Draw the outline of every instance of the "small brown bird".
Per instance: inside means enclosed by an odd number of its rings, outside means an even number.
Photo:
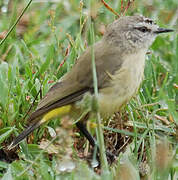
[[[172,32],[172,29],[161,28],[153,22],[153,20],[137,15],[135,16],[128,16],[122,17],[112,23],[113,24],[108,25],[106,32],[101,40],[94,45],[94,49],[95,59],[99,93],[98,97],[99,111],[102,118],[106,118],[110,116],[115,112],[119,111],[122,106],[128,102],[133,95],[137,92],[143,77],[145,59],[145,55],[148,49],[158,34],[163,33]],[[82,112],[76,104],[82,100],[86,93],[93,95],[93,78],[92,71],[91,48],[89,47],[79,58],[71,70],[58,82],[54,85],[38,104],[36,111],[31,114],[28,120],[29,126],[16,138],[14,140],[9,147],[9,150],[15,146],[35,129],[39,127],[43,123],[57,116],[62,116],[68,114],[75,119],[80,117]],[[90,142],[92,146],[95,146],[95,141],[89,133],[82,121],[76,123],[77,126]],[[90,111],[84,118],[89,117]]]

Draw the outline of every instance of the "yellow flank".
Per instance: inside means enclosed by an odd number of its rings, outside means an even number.
[[[64,106],[54,109],[50,111],[46,114],[44,116],[41,120],[40,122],[41,124],[44,123],[53,118],[62,116],[69,113],[70,111],[72,106],[71,105],[68,105]]]

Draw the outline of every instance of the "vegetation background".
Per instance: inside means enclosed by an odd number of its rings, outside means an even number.
[[[25,122],[24,117],[37,95],[37,99],[34,104],[33,109],[34,109],[40,97],[45,94],[54,83],[70,70],[75,61],[80,55],[91,43],[89,18],[91,17],[94,23],[95,37],[95,41],[99,40],[105,31],[106,25],[114,21],[117,17],[111,12],[98,0],[83,1],[75,0],[34,0],[31,4],[9,36],[3,43],[0,43],[0,178],[5,179],[97,179],[106,179],[103,175],[99,168],[91,168],[87,165],[85,155],[88,148],[87,144],[76,130],[74,133],[71,129],[72,123],[67,119],[60,120],[56,119],[33,133],[28,140],[28,144],[24,142],[20,144],[20,150],[8,152],[7,147],[15,136],[23,130]],[[128,105],[124,108],[122,113],[115,115],[115,122],[119,122],[123,120],[121,129],[114,128],[118,125],[111,120],[111,123],[104,126],[106,146],[108,148],[118,156],[118,161],[110,167],[107,179],[168,179],[174,180],[178,178],[178,112],[178,38],[177,34],[178,20],[178,0],[135,0],[133,4],[127,9],[126,15],[140,14],[152,18],[162,27],[174,28],[176,32],[159,36],[153,44],[146,58],[145,77],[137,97],[133,98]],[[0,0],[0,39],[3,39],[29,1],[25,0]],[[121,0],[105,0],[116,11],[121,14]],[[120,145],[118,140],[114,140],[118,144],[121,149],[116,153],[116,147],[108,143],[117,137],[123,140]],[[94,122],[89,128],[93,131]],[[128,1],[123,1],[125,8]],[[41,89],[41,96],[37,94]],[[61,127],[58,126],[62,120]],[[79,146],[81,141],[83,146]]]

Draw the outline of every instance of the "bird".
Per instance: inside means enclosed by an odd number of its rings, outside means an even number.
[[[118,111],[137,93],[143,78],[145,62],[145,56],[150,46],[159,34],[164,33],[172,32],[174,29],[160,28],[152,19],[139,15],[132,16],[123,16],[108,25],[102,39],[97,42],[93,45],[94,54],[95,58],[96,72],[98,84],[98,95],[97,99],[99,111],[102,119],[106,119]],[[76,119],[80,117],[82,113],[82,111],[78,105],[89,93],[93,98],[94,94],[94,90],[92,70],[92,48],[88,47],[76,61],[71,70],[64,75],[56,84],[52,86],[44,97],[40,101],[35,111],[31,113],[28,119],[28,127],[15,138],[9,146],[9,150],[13,148],[17,145],[33,131],[41,125],[49,121],[55,117],[61,117],[67,114],[72,118]],[[96,146],[96,141],[87,129],[84,121],[89,118],[92,112],[88,112],[82,119],[75,124],[89,141],[92,146]]]

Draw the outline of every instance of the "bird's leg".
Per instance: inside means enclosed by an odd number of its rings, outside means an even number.
[[[97,150],[97,155],[99,151],[99,148],[96,141],[93,136],[89,133],[86,127],[83,122],[80,121],[76,123],[76,125],[78,128],[83,134],[87,139],[91,145],[95,148],[96,146]],[[106,154],[108,161],[109,159],[110,165],[115,159],[115,155],[114,155],[111,153],[107,151],[106,150]]]
[[[96,140],[95,140],[93,136],[92,138],[92,136],[88,131],[86,128],[86,127],[83,122],[80,122],[80,121],[76,123],[76,125],[78,128],[83,134],[87,139],[89,142],[93,147],[97,146]]]

